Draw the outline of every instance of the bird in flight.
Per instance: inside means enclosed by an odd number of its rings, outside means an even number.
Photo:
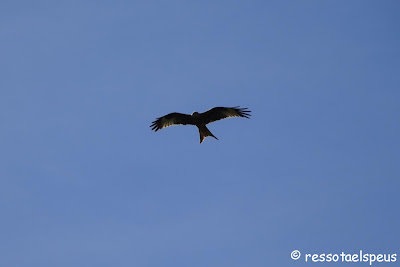
[[[194,125],[198,127],[200,136],[200,144],[208,136],[213,137],[218,140],[210,131],[206,126],[206,124],[219,120],[231,117],[242,117],[249,118],[251,111],[247,110],[247,108],[231,107],[215,107],[203,113],[194,112],[190,115],[175,112],[158,118],[154,121],[150,127],[155,131],[174,125]]]

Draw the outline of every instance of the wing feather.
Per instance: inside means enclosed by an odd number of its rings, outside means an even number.
[[[174,125],[182,125],[193,124],[191,116],[186,114],[178,113],[170,113],[170,114],[157,118],[151,125],[152,130],[158,131],[158,130]]]
[[[238,107],[216,107],[209,110],[201,114],[203,120],[206,124],[209,123],[219,120],[231,117],[242,117],[249,118],[250,114],[251,111],[246,108],[241,108],[237,106]]]

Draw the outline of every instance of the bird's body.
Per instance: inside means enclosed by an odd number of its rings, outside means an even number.
[[[242,117],[249,118],[251,112],[245,108],[234,107],[230,108],[224,107],[215,107],[203,113],[193,112],[191,115],[179,113],[171,113],[162,117],[158,118],[153,122],[151,126],[153,130],[157,131],[163,128],[173,125],[194,125],[198,127],[200,136],[200,142],[201,144],[205,137],[209,136],[213,137],[218,140],[209,130],[206,126],[206,124],[219,120],[230,117]]]
[[[201,121],[201,117],[200,113],[196,112],[193,112],[191,115],[193,122],[193,123],[197,124],[195,123],[200,123]]]

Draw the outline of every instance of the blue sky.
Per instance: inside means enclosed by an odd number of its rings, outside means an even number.
[[[9,267],[56,266],[300,266],[314,263],[292,260],[289,255],[295,248],[303,253],[358,253],[360,249],[370,253],[400,253],[399,176],[400,59],[399,6],[397,1],[72,1],[6,1],[0,4],[0,89],[0,215],[0,265]],[[196,127],[170,127],[155,133],[148,127],[155,118],[173,112],[202,112],[214,106],[235,106],[249,107],[253,115],[250,120],[239,118],[224,120],[208,125],[218,140],[207,138],[201,145]]]

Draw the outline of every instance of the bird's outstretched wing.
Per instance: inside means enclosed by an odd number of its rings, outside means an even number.
[[[233,117],[242,117],[249,118],[250,114],[251,111],[247,110],[247,108],[231,107],[215,107],[205,112],[200,114],[202,117],[203,122],[205,122],[205,124],[209,123],[226,118]]]
[[[169,114],[164,116],[156,119],[152,124],[150,127],[154,130],[157,131],[163,128],[173,125],[180,125],[193,124],[191,116],[186,114],[178,113],[171,113]]]

